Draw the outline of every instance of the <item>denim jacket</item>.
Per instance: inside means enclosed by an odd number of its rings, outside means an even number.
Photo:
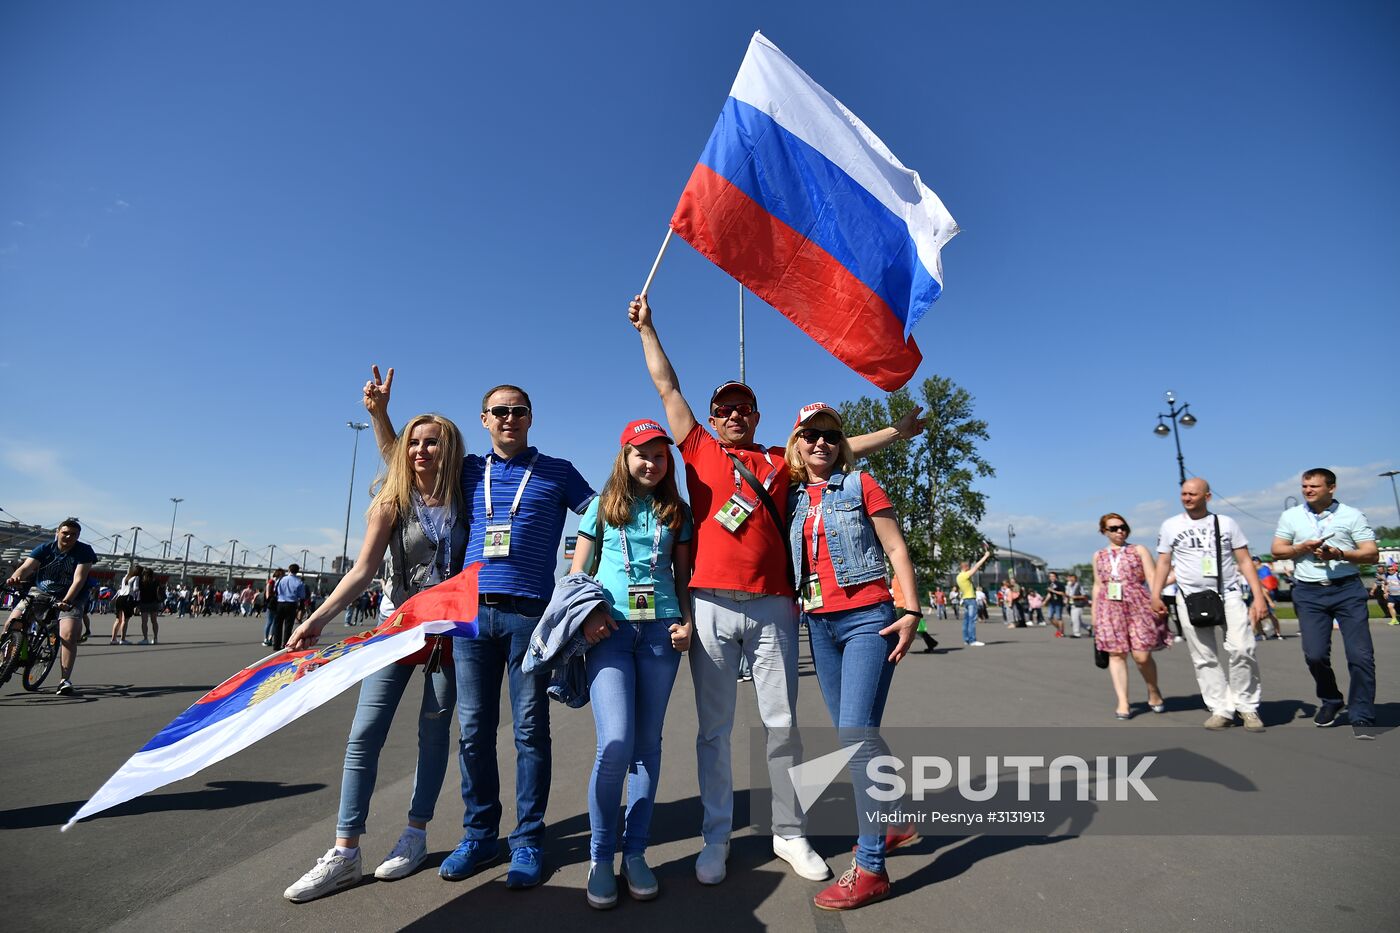
[[[863,503],[861,471],[857,470],[847,475],[833,472],[821,497],[822,532],[838,585],[845,588],[885,577],[886,571],[885,555]],[[789,534],[795,579],[801,584],[804,526],[809,500],[806,486],[798,482],[789,491]]]

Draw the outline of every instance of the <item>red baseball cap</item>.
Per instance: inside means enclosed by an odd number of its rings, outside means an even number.
[[[630,444],[635,447],[657,438],[664,439],[669,445],[674,443],[661,426],[648,418],[631,422],[624,429],[620,438],[620,445]]]
[[[827,413],[835,420],[839,427],[843,427],[843,419],[838,411],[826,403],[822,402],[815,402],[804,406],[799,410],[794,428],[799,427],[819,413]]]

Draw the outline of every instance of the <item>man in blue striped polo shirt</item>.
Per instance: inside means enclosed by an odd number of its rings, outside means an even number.
[[[1282,512],[1271,549],[1274,558],[1294,560],[1292,597],[1299,625],[1305,662],[1315,681],[1320,707],[1313,720],[1318,727],[1335,726],[1344,704],[1330,660],[1332,622],[1335,618],[1341,633],[1350,677],[1348,708],[1355,738],[1373,739],[1374,703],[1376,684],[1374,655],[1368,615],[1367,592],[1360,580],[1359,564],[1375,564],[1379,558],[1375,535],[1362,512],[1335,500],[1336,475],[1329,469],[1315,468],[1302,473],[1301,488],[1304,503]]]
[[[516,827],[508,839],[512,856],[506,886],[523,889],[539,885],[542,875],[540,852],[551,779],[551,746],[546,673],[524,674],[521,665],[531,637],[550,597],[567,508],[581,515],[595,493],[569,461],[544,455],[527,444],[533,413],[528,395],[517,386],[501,384],[483,396],[481,420],[492,441],[487,455],[467,455],[462,466],[462,490],[471,512],[465,565],[481,562],[478,578],[478,637],[452,639],[457,686],[465,836],[441,865],[440,875],[447,880],[462,880],[501,857],[498,835],[502,811],[496,741],[502,680],[508,680],[516,750]],[[393,369],[381,382],[377,366],[363,393],[382,455],[390,455],[396,436],[387,412]]]

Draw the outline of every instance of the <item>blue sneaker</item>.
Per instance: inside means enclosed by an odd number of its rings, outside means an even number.
[[[591,862],[588,876],[586,893],[589,906],[598,909],[610,909],[616,905],[618,897],[617,885],[611,860],[607,862]]]
[[[531,846],[522,846],[512,851],[510,865],[506,880],[506,887],[514,889],[532,888],[540,884],[542,879],[542,867],[539,848]]]
[[[482,868],[494,863],[501,858],[499,842],[464,838],[461,842],[442,863],[439,872],[442,878],[452,881],[462,880],[470,876]]]

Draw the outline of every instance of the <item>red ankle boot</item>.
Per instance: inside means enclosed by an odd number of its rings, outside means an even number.
[[[853,862],[851,867],[835,882],[814,898],[815,907],[826,910],[847,910],[854,909],[887,897],[891,889],[887,874],[883,872],[877,874],[869,872]]]

